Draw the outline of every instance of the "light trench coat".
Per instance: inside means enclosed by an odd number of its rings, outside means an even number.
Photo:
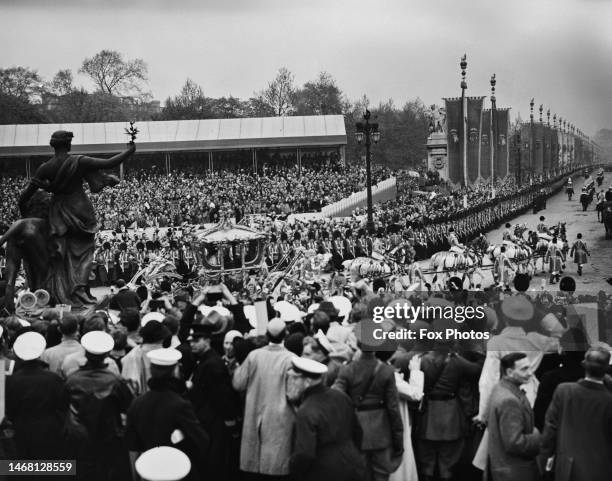
[[[234,373],[232,383],[236,391],[246,391],[246,401],[240,453],[240,467],[243,471],[277,476],[288,475],[295,415],[286,398],[286,382],[287,372],[292,365],[294,354],[278,344],[270,344],[264,347],[252,351]]]

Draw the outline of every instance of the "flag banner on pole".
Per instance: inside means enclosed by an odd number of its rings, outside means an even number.
[[[544,172],[548,173],[550,171],[551,167],[551,130],[549,126],[544,126],[543,155],[543,168]]]
[[[583,145],[582,140],[580,137],[576,136],[574,137],[575,153],[575,159],[578,164],[582,163],[583,155]]]
[[[463,163],[461,151],[461,135],[463,129],[462,124],[463,120],[461,117],[461,98],[444,99],[446,108],[447,134],[447,158],[450,183],[461,183],[463,179]]]
[[[558,154],[559,148],[559,139],[557,130],[553,129],[551,133],[551,168],[556,170],[559,166],[559,158]]]
[[[510,125],[508,108],[497,108],[495,112],[495,123],[496,143],[495,162],[493,175],[502,179],[508,175],[509,171],[509,129]]]
[[[467,169],[469,182],[472,183],[477,180],[479,171],[479,162],[481,147],[480,140],[482,129],[482,114],[484,97],[467,97],[467,132],[468,136],[467,153]]]
[[[491,122],[491,110],[485,109],[482,113],[482,128],[481,143],[480,166],[480,178],[487,180],[491,178],[491,142],[495,142],[490,132]]]
[[[535,149],[535,157],[534,168],[535,172],[539,174],[543,172],[543,148],[544,126],[538,123],[534,123]]]

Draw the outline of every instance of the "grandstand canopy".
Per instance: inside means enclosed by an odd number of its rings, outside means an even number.
[[[346,145],[347,141],[343,116],[339,115],[193,120],[135,122],[139,132],[136,142],[139,152],[211,151],[258,148],[322,147]],[[104,123],[0,125],[0,157],[12,157],[38,155],[46,155],[52,152],[49,141],[53,131],[65,130],[74,132],[72,147],[73,153],[90,154],[114,153],[123,150],[129,138],[124,131],[130,126],[128,122]]]

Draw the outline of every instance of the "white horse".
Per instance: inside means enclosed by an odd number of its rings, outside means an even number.
[[[392,273],[392,269],[386,262],[368,257],[357,257],[357,258],[344,261],[343,264],[345,270],[352,276],[366,277],[367,276],[376,277],[388,275]]]
[[[441,251],[436,253],[431,257],[430,264],[430,269],[436,272],[434,278],[434,282],[442,283],[443,286],[448,275],[456,274],[461,271],[462,273],[466,272],[473,286],[473,281],[472,276],[482,261],[475,252],[470,249],[467,249],[460,253],[453,251]]]

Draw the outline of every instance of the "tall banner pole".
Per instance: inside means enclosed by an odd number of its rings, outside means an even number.
[[[491,152],[490,156],[491,160],[491,190],[492,198],[495,198],[495,190],[494,186],[495,172],[495,157],[497,142],[498,142],[496,130],[495,128],[496,124],[496,99],[495,94],[496,76],[497,75],[493,74],[490,80],[491,88],[491,104],[490,127],[490,148]]]
[[[462,148],[463,170],[464,186],[468,187],[467,160],[467,109],[465,91],[467,87],[466,79],[467,57],[465,53],[461,60],[460,65],[462,72],[461,91],[462,89],[462,126],[463,130],[462,139]]]

